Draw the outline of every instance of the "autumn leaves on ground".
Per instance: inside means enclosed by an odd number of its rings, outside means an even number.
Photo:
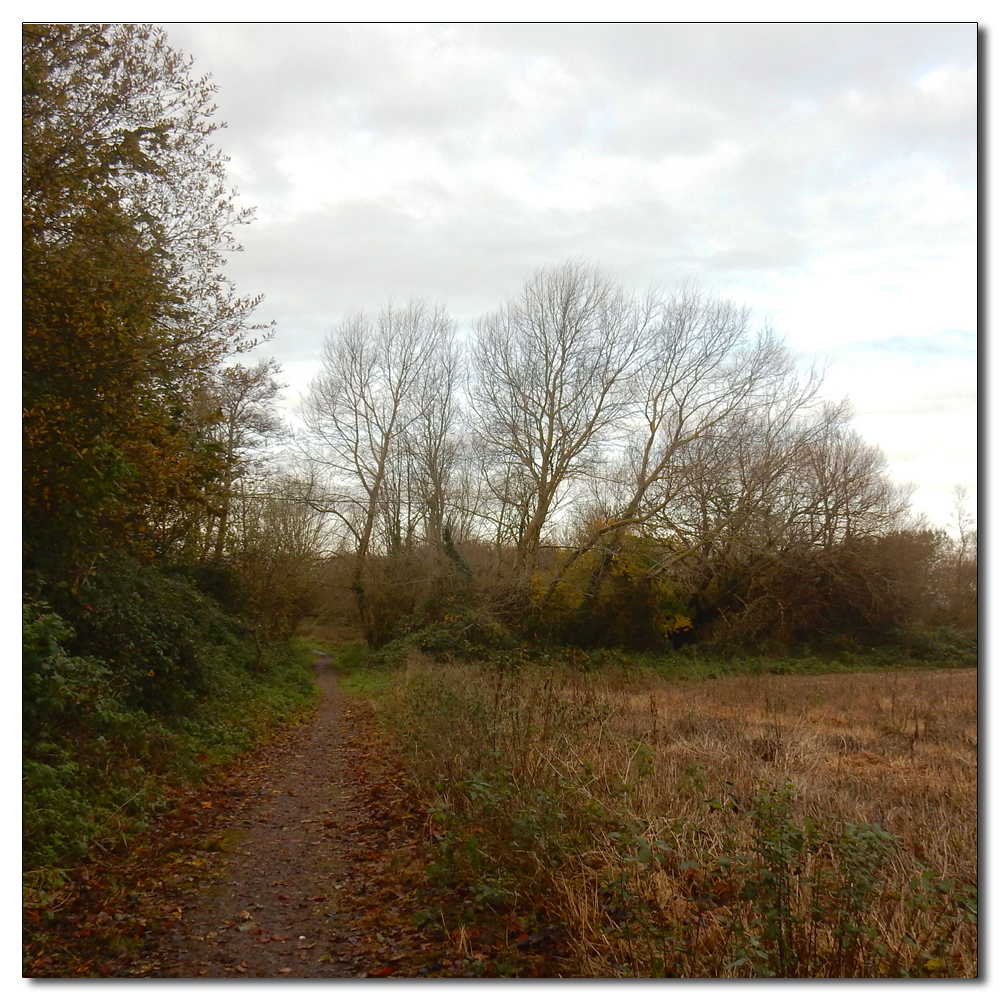
[[[463,925],[449,930],[443,917],[428,927],[417,903],[425,888],[427,819],[399,760],[382,737],[370,707],[356,698],[345,706],[327,656],[314,661],[322,698],[313,717],[254,750],[236,767],[178,795],[171,808],[137,840],[125,837],[114,850],[98,849],[85,865],[68,871],[28,872],[25,887],[25,975],[36,977],[287,977],[291,978],[502,975],[489,960],[501,939]],[[541,973],[547,958],[533,956],[536,928],[510,917],[501,936],[512,952],[502,969]]]
[[[342,697],[326,658],[316,662],[323,697],[316,715],[178,803],[141,840],[68,873],[62,890],[29,908],[27,975],[125,977],[732,977],[976,976],[976,671],[967,669],[797,676],[748,675],[695,681],[668,679],[618,663],[590,673],[558,660],[505,668],[434,663],[414,654],[402,671],[345,670]]]
[[[297,432],[281,422],[276,362],[241,358],[271,331],[253,322],[259,296],[239,296],[223,272],[242,221],[215,137],[213,86],[155,27],[131,23],[27,23],[22,26],[23,344],[23,798],[25,975],[41,977],[767,977],[975,976],[977,554],[975,520],[960,488],[948,531],[913,516],[881,453],[852,429],[850,413],[749,309],[693,289],[640,293],[588,261],[544,262],[461,334],[446,310],[414,299],[337,320],[321,352]]]

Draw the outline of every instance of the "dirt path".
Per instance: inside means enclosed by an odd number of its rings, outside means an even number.
[[[530,930],[511,915],[492,928],[469,925],[465,916],[446,924],[435,904],[449,905],[440,893],[428,899],[427,866],[432,858],[425,808],[409,789],[403,764],[378,733],[375,720],[365,708],[342,698],[329,656],[322,656],[313,664],[322,695],[314,718],[250,753],[237,767],[186,797],[126,853],[96,859],[72,873],[72,889],[54,917],[35,923],[22,974],[34,978],[433,978],[562,975],[538,960]],[[469,901],[461,892],[453,903],[464,911]]]
[[[216,835],[226,851],[210,882],[179,898],[173,941],[159,956],[158,977],[344,977],[357,975],[352,964],[339,961],[336,913],[345,848],[344,833],[350,819],[343,810],[344,765],[342,741],[342,701],[329,657],[323,656],[314,665],[322,695],[316,717],[283,743],[269,763],[247,776],[240,803],[229,828]]]

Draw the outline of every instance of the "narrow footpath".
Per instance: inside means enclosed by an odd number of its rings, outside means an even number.
[[[350,853],[346,835],[361,819],[344,804],[348,765],[344,753],[342,700],[328,655],[316,660],[317,682],[323,694],[315,718],[280,745],[256,771],[246,771],[239,807],[229,828],[219,833],[224,862],[207,883],[177,898],[178,915],[171,938],[158,956],[155,975],[165,977],[356,977],[358,961],[350,955],[351,943],[339,917],[346,860]]]
[[[439,929],[418,930],[413,919],[424,874],[419,810],[405,788],[401,765],[378,738],[373,719],[363,706],[344,702],[329,655],[322,655],[313,663],[321,696],[314,717],[248,754],[238,765],[187,796],[159,819],[129,852],[98,856],[71,874],[56,913],[36,927],[24,959],[24,975],[35,978],[327,978],[449,975],[451,942]]]
[[[476,926],[461,917],[446,927],[444,915],[427,895],[430,832],[426,810],[407,787],[403,765],[380,737],[369,710],[342,698],[330,657],[322,655],[313,663],[321,696],[314,717],[247,755],[238,765],[180,801],[125,853],[96,857],[72,874],[55,913],[36,925],[24,957],[23,975],[33,978],[417,978],[548,977],[571,974],[563,948],[549,955],[548,936],[511,913]],[[469,905],[461,892],[451,902],[457,914]]]

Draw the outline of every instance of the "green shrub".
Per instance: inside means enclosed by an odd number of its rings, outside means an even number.
[[[71,655],[64,644],[74,643],[74,629],[42,603],[28,603],[23,606],[24,703],[23,804],[24,861],[33,870],[70,865],[85,857],[96,842],[108,842],[137,829],[165,803],[168,788],[200,780],[207,768],[243,753],[271,731],[302,715],[313,705],[318,694],[311,668],[311,654],[285,646],[271,648],[260,673],[251,672],[245,644],[214,620],[212,607],[190,627],[187,639],[195,643],[201,694],[188,689],[179,698],[147,687],[141,700],[152,705],[153,712],[136,705],[136,688],[121,679],[112,668],[94,657]],[[145,581],[142,588],[176,595],[182,604],[205,611],[200,596],[191,601],[187,583],[168,580],[164,584]],[[131,613],[159,625],[177,620],[177,607],[154,610],[133,603]],[[154,631],[150,627],[129,650],[132,657],[153,639]]]
[[[339,649],[333,661],[339,670],[350,672],[360,669],[367,665],[371,657],[371,652],[367,644],[363,642],[347,642]]]
[[[69,656],[63,645],[74,637],[73,629],[43,603],[24,603],[22,607],[22,681],[23,737],[29,744],[36,742],[54,728],[77,724],[89,714],[107,710],[111,697],[111,672],[105,664],[93,658]]]
[[[208,692],[213,656],[221,646],[224,659],[250,655],[237,623],[182,575],[164,573],[152,567],[119,563],[98,574],[80,593],[80,604],[73,618],[75,633],[71,649],[83,655],[98,655],[112,669],[117,692],[128,705],[155,713],[186,711]]]

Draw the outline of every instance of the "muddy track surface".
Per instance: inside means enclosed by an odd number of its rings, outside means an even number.
[[[59,911],[41,924],[37,914],[26,947],[24,975],[34,978],[274,978],[422,977],[445,970],[437,958],[442,945],[414,927],[414,899],[423,880],[419,810],[404,787],[403,768],[378,737],[371,712],[342,698],[329,655],[313,662],[321,697],[314,717],[253,751],[232,770],[190,794],[127,854],[96,859],[76,872]]]
[[[317,658],[314,665],[322,697],[315,719],[300,728],[256,774],[249,775],[231,827],[216,834],[223,847],[232,844],[210,882],[175,900],[179,911],[174,930],[158,955],[156,975],[166,977],[357,977],[357,962],[341,958],[342,945],[351,945],[341,911],[345,861],[351,852],[350,831],[362,819],[344,802],[349,768],[344,749],[343,705],[329,656]]]

